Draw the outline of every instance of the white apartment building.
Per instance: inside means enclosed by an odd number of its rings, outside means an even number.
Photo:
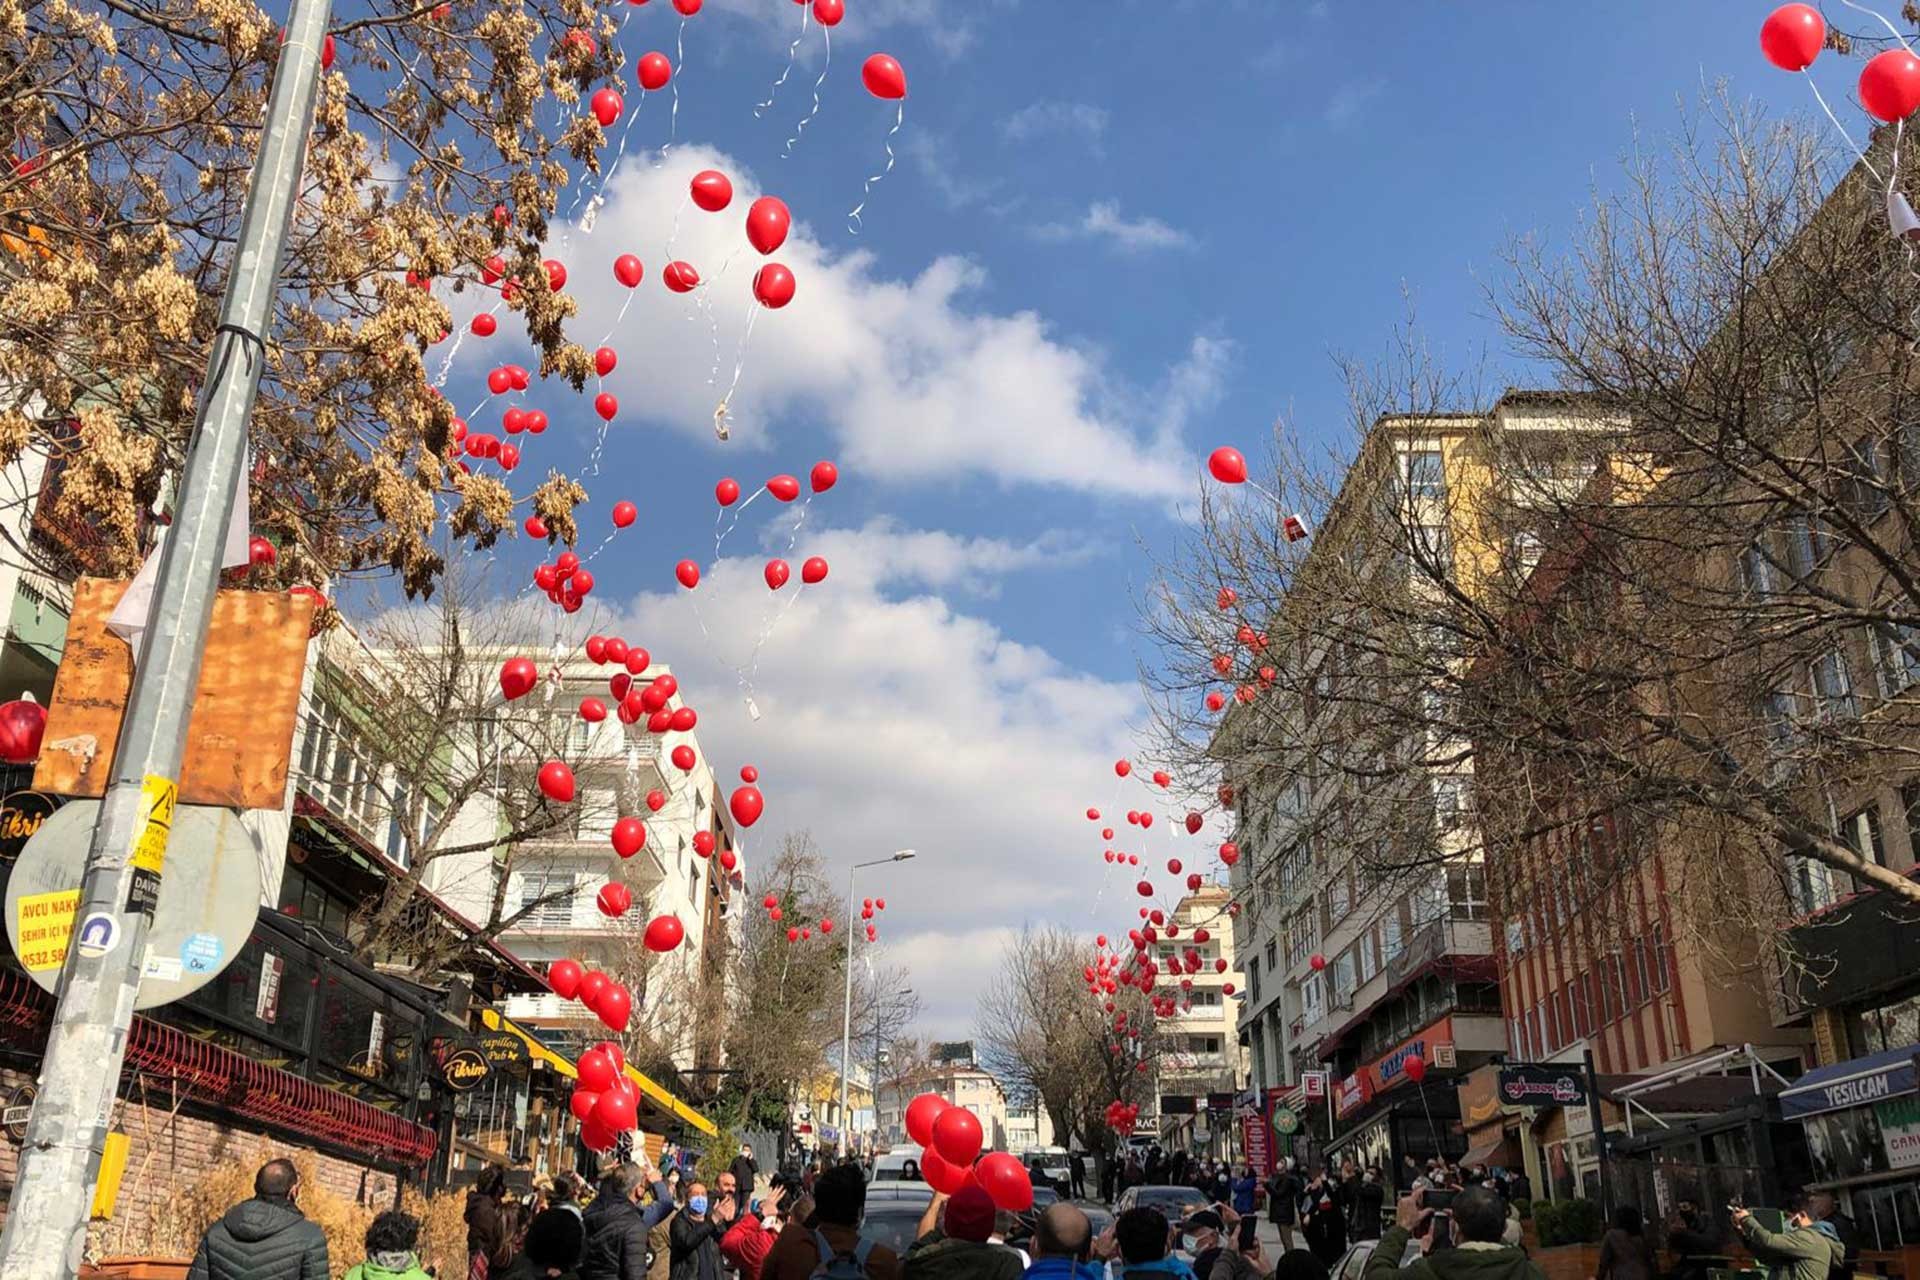
[[[1177,988],[1180,1001],[1173,1016],[1157,1020],[1161,1051],[1154,1060],[1157,1096],[1198,1098],[1196,1112],[1161,1115],[1158,1124],[1163,1137],[1178,1146],[1194,1146],[1194,1116],[1203,1111],[1207,1094],[1234,1091],[1246,1074],[1247,1055],[1236,1030],[1238,1006],[1244,990],[1244,977],[1238,967],[1227,886],[1208,884],[1182,898],[1170,919],[1178,929],[1178,937],[1160,937],[1153,952],[1163,974],[1158,986]],[[1197,1144],[1204,1150],[1218,1144],[1211,1141]]]

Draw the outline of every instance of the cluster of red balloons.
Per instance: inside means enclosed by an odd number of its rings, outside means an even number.
[[[1105,1121],[1108,1127],[1117,1133],[1130,1136],[1136,1127],[1139,1111],[1139,1105],[1115,1100],[1108,1105],[1105,1112]]]
[[[980,1186],[999,1209],[1017,1213],[1032,1208],[1033,1192],[1031,1176],[1019,1160],[1006,1152],[981,1153],[985,1135],[979,1119],[968,1109],[952,1104],[937,1094],[927,1093],[915,1097],[906,1108],[905,1124],[909,1137],[923,1148],[920,1160],[923,1179],[937,1191],[951,1196],[970,1184]]]
[[[783,473],[771,477],[761,488],[783,504],[795,501],[801,494],[801,481],[792,474]],[[809,474],[809,485],[813,494],[825,493],[836,485],[839,477],[837,466],[832,461],[822,460],[814,465]],[[783,558],[768,559],[763,569],[763,578],[770,590],[779,591],[791,580],[792,568]],[[822,556],[811,556],[802,562],[800,573],[803,584],[814,585],[825,580],[829,573],[829,562]],[[733,477],[724,477],[715,485],[715,500],[720,507],[728,508],[741,498],[742,488]],[[688,558],[675,564],[675,578],[687,590],[696,589],[701,579],[700,565]]]
[[[632,1007],[631,991],[601,971],[585,969],[579,962],[564,958],[549,966],[547,977],[549,988],[563,999],[577,999],[613,1031],[625,1031],[629,1021]]]
[[[873,923],[877,912],[883,912],[886,908],[885,898],[865,898],[862,903],[861,918],[865,923],[866,938],[870,942],[877,941],[877,925]]]
[[[591,572],[583,567],[577,554],[570,550],[559,554],[553,562],[540,564],[534,572],[533,579],[535,586],[544,591],[551,602],[560,605],[566,613],[577,612],[596,583]]]
[[[569,1098],[569,1110],[581,1124],[581,1139],[590,1150],[603,1151],[613,1148],[620,1134],[638,1128],[638,1091],[626,1070],[624,1054],[617,1044],[606,1040],[583,1052],[576,1064],[577,1082]]]
[[[1882,51],[1864,63],[1858,81],[1858,97],[1865,111],[1883,124],[1905,119],[1920,107],[1920,58],[1903,46]],[[1815,61],[1826,43],[1826,26],[1819,10],[1805,3],[1790,3],[1773,10],[1764,21],[1759,35],[1763,55],[1776,67],[1791,72],[1804,72]]]

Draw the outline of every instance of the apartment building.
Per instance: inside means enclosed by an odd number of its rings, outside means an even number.
[[[1281,659],[1277,681],[1226,718],[1212,743],[1233,797],[1240,857],[1229,883],[1245,906],[1231,933],[1246,974],[1246,999],[1236,1025],[1250,1052],[1252,1083],[1265,1104],[1290,1104],[1307,1122],[1294,1144],[1301,1153],[1399,1169],[1405,1156],[1465,1155],[1454,1089],[1437,1084],[1506,1051],[1483,846],[1474,822],[1471,755],[1452,724],[1446,699],[1468,656],[1411,622],[1396,632],[1382,618],[1417,615],[1422,594],[1454,590],[1472,597],[1532,571],[1544,543],[1546,514],[1601,466],[1622,425],[1579,397],[1511,390],[1486,412],[1382,418],[1373,425],[1269,629]],[[1428,1084],[1414,1085],[1404,1066],[1416,1054],[1429,1065]],[[1325,1095],[1302,1089],[1308,1072],[1327,1072]]]
[[[1238,967],[1229,912],[1230,894],[1225,885],[1208,884],[1182,898],[1169,919],[1178,932],[1155,943],[1155,956],[1179,998],[1173,1014],[1157,1021],[1160,1051],[1153,1059],[1157,1094],[1162,1104],[1157,1124],[1164,1142],[1205,1155],[1224,1154],[1228,1139],[1224,1124],[1211,1129],[1199,1121],[1208,1095],[1234,1091],[1246,1072],[1247,1053],[1236,1030],[1236,1012],[1246,979]],[[1171,1111],[1165,1105],[1168,1099],[1179,1099]]]

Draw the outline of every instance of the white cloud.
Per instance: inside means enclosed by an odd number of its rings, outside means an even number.
[[[1088,239],[1099,240],[1122,252],[1130,253],[1191,248],[1195,243],[1188,234],[1154,217],[1127,218],[1115,201],[1094,202],[1083,217],[1073,222],[1043,224],[1033,232],[1038,238],[1053,240]]]
[[[590,346],[605,332],[622,360],[607,386],[625,406],[614,430],[661,426],[711,440],[713,411],[729,387],[749,314],[755,322],[732,403],[735,453],[772,444],[783,416],[816,414],[836,438],[840,461],[885,481],[921,481],[979,474],[998,481],[1161,500],[1191,492],[1194,458],[1156,432],[1160,409],[1111,371],[1097,351],[1067,344],[1035,311],[993,312],[976,303],[985,268],[962,257],[940,257],[913,279],[890,278],[845,230],[843,210],[799,210],[790,240],[776,255],[798,278],[797,299],[786,310],[762,313],[750,295],[759,260],[741,234],[745,210],[761,192],[752,175],[726,155],[692,145],[675,149],[661,167],[630,153],[616,176],[592,234],[556,232],[547,252],[567,263],[581,310],[570,331]],[[731,208],[714,216],[697,211],[685,199],[691,174],[708,166],[730,174],[736,190]],[[659,283],[670,237],[674,256],[694,264],[708,284],[695,295],[674,295]],[[611,278],[610,263],[624,251],[642,256],[647,272],[624,319],[615,319],[630,295]],[[867,207],[869,221],[898,215],[883,182]]]
[[[1095,155],[1102,154],[1101,144],[1110,121],[1110,113],[1107,109],[1088,103],[1042,100],[1021,108],[1001,123],[1001,133],[1010,140],[1027,141],[1038,137],[1053,136],[1077,137],[1090,144]]]
[[[1330,98],[1323,114],[1326,123],[1338,130],[1354,122],[1363,110],[1384,88],[1384,80],[1374,79],[1346,83],[1339,86]]]
[[[1111,762],[1129,751],[1141,699],[1134,684],[1101,679],[951,603],[962,586],[983,590],[1002,574],[1066,572],[1089,555],[1075,538],[1056,533],[1027,544],[908,528],[882,520],[858,529],[803,530],[788,559],[825,555],[830,577],[792,602],[765,589],[758,554],[711,565],[696,593],[648,592],[629,602],[622,618],[592,620],[592,629],[624,634],[672,665],[700,716],[699,745],[726,778],[746,762],[759,767],[768,810],[744,838],[748,875],[786,831],[808,829],[825,853],[837,892],[851,863],[914,847],[917,860],[863,873],[859,892],[889,899],[879,927],[890,960],[906,960],[927,1010],[922,1031],[966,1035],[979,989],[999,963],[1002,945],[1026,922],[1053,921],[1086,933],[1125,931],[1135,915],[1137,871],[1115,872],[1102,861],[1098,829],[1083,816],[1090,804],[1114,816],[1131,807],[1160,810],[1151,833],[1114,824],[1155,869],[1177,855],[1193,870],[1212,871],[1215,836],[1188,837],[1174,820],[1179,802],[1159,806],[1144,779],[1117,780]],[[759,721],[750,718],[729,664],[744,664],[767,619],[779,616],[754,676]],[[791,508],[776,517],[757,506],[747,514],[771,526],[784,548]],[[667,579],[675,553],[667,552],[653,577]]]

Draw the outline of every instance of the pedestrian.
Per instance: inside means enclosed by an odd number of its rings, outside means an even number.
[[[834,1280],[856,1280],[862,1270],[868,1280],[901,1280],[900,1256],[890,1248],[861,1235],[859,1227],[865,1209],[866,1181],[858,1166],[846,1165],[829,1170],[815,1183],[811,1213],[801,1214],[804,1204],[797,1205],[761,1267],[762,1280],[808,1280],[822,1270]]]
[[[578,1205],[569,1202],[541,1210],[530,1220],[519,1248],[512,1260],[495,1280],[579,1280],[579,1267],[585,1247],[586,1233]]]
[[[1090,1260],[1093,1246],[1091,1223],[1084,1211],[1069,1203],[1055,1203],[1040,1214],[1036,1222],[1031,1243],[1031,1260],[1025,1272],[1025,1280],[1105,1280],[1105,1268]]]
[[[1317,1170],[1305,1189],[1300,1206],[1300,1225],[1305,1246],[1330,1269],[1337,1264],[1346,1247],[1346,1223],[1345,1216],[1336,1200],[1336,1191],[1323,1170]]]
[[[234,1206],[205,1231],[187,1275],[189,1280],[328,1280],[331,1274],[325,1237],[319,1225],[307,1220],[298,1208],[299,1174],[289,1160],[269,1160],[256,1172],[253,1197]]]
[[[1609,1228],[1602,1237],[1595,1280],[1658,1280],[1658,1266],[1650,1243],[1646,1235],[1641,1212],[1634,1205],[1621,1205],[1614,1210]]]
[[[1268,1217],[1278,1233],[1282,1256],[1293,1249],[1293,1227],[1303,1186],[1290,1157],[1283,1157],[1266,1186]]]
[[[634,1163],[620,1163],[603,1181],[601,1191],[585,1215],[586,1239],[583,1258],[578,1268],[580,1280],[648,1280],[649,1236],[651,1225],[639,1202],[647,1186],[644,1168]],[[655,1193],[665,1192],[665,1182],[655,1182]],[[671,1212],[671,1198],[667,1197],[667,1212]]]
[[[1386,1195],[1381,1172],[1378,1167],[1370,1167],[1352,1192],[1351,1239],[1355,1241],[1378,1239],[1382,1230]]]
[[[1077,1149],[1070,1153],[1069,1161],[1070,1181],[1070,1196],[1075,1199],[1084,1199],[1086,1195],[1086,1162],[1084,1154]]]
[[[736,1213],[731,1197],[726,1196],[710,1199],[704,1184],[694,1182],[689,1185],[686,1205],[674,1218],[669,1229],[671,1255],[670,1280],[721,1280],[722,1264],[718,1243]]]
[[[1274,1265],[1255,1234],[1237,1232],[1231,1247],[1221,1250],[1206,1280],[1263,1280],[1273,1274]]]
[[[1196,1277],[1210,1277],[1214,1266],[1223,1249],[1223,1233],[1227,1225],[1220,1213],[1210,1208],[1202,1208],[1187,1215],[1181,1225],[1181,1234],[1190,1238],[1191,1267]]]
[[[902,1262],[902,1280],[1019,1280],[1026,1266],[1015,1251],[992,1242],[998,1213],[989,1195],[977,1185],[967,1185],[951,1197],[936,1194],[920,1219],[917,1236]]]
[[[746,1280],[759,1280],[764,1262],[778,1237],[778,1229],[772,1225],[786,1191],[776,1176],[775,1183],[765,1200],[753,1203],[737,1216],[721,1238],[719,1246],[723,1258]]]
[[[1255,1213],[1259,1181],[1252,1167],[1249,1165],[1244,1167],[1239,1177],[1233,1180],[1231,1187],[1231,1204],[1236,1213],[1247,1215]]]
[[[568,1170],[556,1174],[548,1190],[546,1207],[550,1209],[562,1209],[572,1213],[577,1220],[584,1220],[584,1210],[581,1204],[581,1199],[584,1193],[584,1180],[575,1172]]]
[[[758,1168],[751,1146],[743,1142],[737,1155],[730,1164],[729,1171],[735,1180],[735,1191],[740,1205],[745,1206],[750,1204],[754,1197]]]
[[[1824,1280],[1836,1265],[1844,1265],[1845,1250],[1832,1223],[1816,1222],[1809,1212],[1806,1195],[1797,1193],[1787,1196],[1780,1207],[1786,1218],[1785,1229],[1778,1234],[1765,1230],[1746,1207],[1734,1208],[1732,1215],[1734,1226],[1756,1260],[1768,1266],[1770,1280]]]
[[[1119,1280],[1194,1280],[1193,1272],[1184,1262],[1170,1254],[1171,1239],[1167,1219],[1156,1209],[1141,1207],[1121,1213],[1111,1229],[1113,1246],[1117,1252]]]
[[[463,1216],[467,1229],[468,1280],[487,1280],[491,1272],[505,1267],[512,1257],[512,1248],[508,1225],[502,1211],[507,1192],[505,1167],[496,1163],[483,1168],[466,1200]]]
[[[376,1216],[363,1237],[365,1259],[346,1271],[344,1280],[429,1280],[428,1274],[421,1266],[416,1252],[419,1224],[410,1214],[390,1209]]]
[[[1386,1230],[1371,1253],[1363,1272],[1363,1280],[1546,1280],[1545,1273],[1519,1248],[1502,1243],[1507,1221],[1506,1210],[1496,1194],[1483,1186],[1459,1191],[1450,1208],[1450,1245],[1442,1247],[1434,1235],[1440,1216],[1423,1205],[1423,1193],[1418,1190],[1398,1200],[1394,1224]],[[1410,1240],[1418,1236],[1424,1253],[1404,1268],[1398,1265]]]
[[[1678,1202],[1673,1220],[1668,1225],[1667,1246],[1676,1258],[1671,1280],[1709,1280],[1709,1271],[1718,1264],[1720,1241],[1711,1219],[1701,1214],[1695,1202],[1684,1199]]]

